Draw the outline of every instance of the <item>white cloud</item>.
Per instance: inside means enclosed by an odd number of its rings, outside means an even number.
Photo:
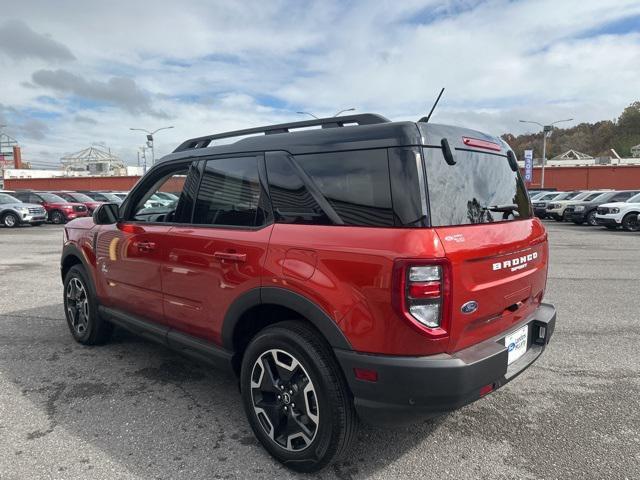
[[[157,135],[157,150],[165,154],[186,138],[219,131],[298,119],[297,109],[328,116],[343,108],[356,107],[360,112],[376,111],[393,119],[417,119],[425,113],[442,85],[448,88],[433,120],[481,129],[495,134],[525,131],[518,118],[546,121],[573,117],[577,123],[616,117],[627,104],[637,99],[640,74],[640,28],[594,36],[588,33],[624,18],[640,18],[640,4],[634,0],[501,1],[371,1],[265,2],[156,1],[152,4],[119,0],[87,7],[82,1],[12,3],[11,15],[20,19],[28,50],[41,52],[54,45],[54,54],[0,55],[3,87],[0,91],[0,103],[12,111],[4,114],[9,130],[22,141],[26,156],[48,155],[41,161],[56,161],[62,153],[81,149],[93,142],[104,141],[129,162],[145,138],[127,130],[131,127],[156,128],[170,123],[177,127]],[[60,67],[62,52],[68,52],[77,59]],[[157,112],[166,112],[167,119],[157,119]],[[27,48],[9,45],[12,52]]]

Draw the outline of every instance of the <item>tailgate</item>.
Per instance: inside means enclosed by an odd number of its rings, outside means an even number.
[[[451,265],[452,273],[451,297],[452,301],[449,351],[454,352],[502,333],[532,312],[541,301],[546,284],[548,257],[547,238],[544,228],[537,219],[528,219],[518,221],[472,225],[441,227],[436,229]],[[464,314],[461,307],[469,302],[477,302],[477,310]]]

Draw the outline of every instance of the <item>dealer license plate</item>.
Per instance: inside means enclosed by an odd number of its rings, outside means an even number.
[[[528,325],[526,325],[505,337],[505,345],[508,349],[508,364],[512,363],[521,357],[527,350]]]

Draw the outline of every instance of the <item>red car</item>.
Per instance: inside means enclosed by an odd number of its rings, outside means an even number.
[[[97,201],[82,193],[71,191],[56,191],[52,192],[48,192],[59,196],[65,200],[69,202],[81,203],[86,206],[88,210],[88,214],[91,215],[95,209],[99,206],[104,202]]]
[[[67,323],[76,341],[89,345],[107,342],[113,325],[121,326],[180,352],[229,369],[238,375],[244,409],[256,437],[277,460],[298,471],[316,471],[343,456],[355,434],[358,419],[375,424],[399,424],[437,415],[480,399],[518,376],[541,355],[555,330],[555,307],[544,302],[549,257],[547,235],[543,223],[536,219],[513,152],[502,140],[476,131],[419,122],[391,122],[377,114],[363,114],[250,129],[188,140],[146,173],[119,208],[114,203],[100,206],[93,217],[66,225],[61,265]],[[144,206],[155,192],[179,192],[179,200],[167,205]],[[216,139],[240,137],[235,143],[210,145]]]
[[[86,217],[88,214],[88,208],[83,204],[75,202],[70,202],[53,193],[45,192],[23,191],[18,191],[11,195],[24,202],[29,203],[39,204],[43,206],[47,212],[47,216],[48,220],[55,224],[60,224],[77,218]]]

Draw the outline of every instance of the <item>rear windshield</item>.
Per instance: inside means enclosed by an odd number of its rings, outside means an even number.
[[[430,205],[431,225],[436,226],[460,225],[511,221],[526,218],[531,218],[532,214],[528,194],[519,173],[512,170],[505,156],[469,151],[455,151],[456,165],[447,164],[440,149],[432,148],[425,148],[425,152],[428,192]]]

